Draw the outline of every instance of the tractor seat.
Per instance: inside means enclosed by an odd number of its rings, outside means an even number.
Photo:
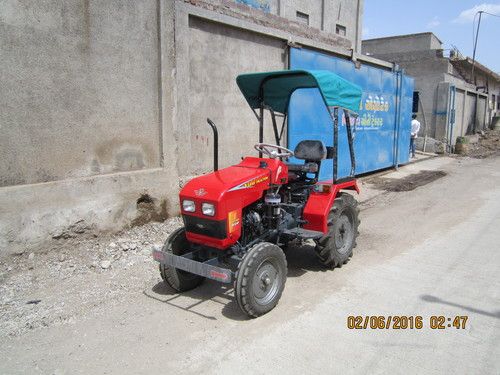
[[[319,163],[327,157],[327,149],[322,141],[316,140],[303,140],[297,144],[294,151],[294,155],[297,159],[301,159],[307,161],[303,164],[287,164],[289,172],[290,171],[312,173],[317,173],[319,169]]]

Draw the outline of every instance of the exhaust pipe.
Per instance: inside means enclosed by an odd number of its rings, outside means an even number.
[[[211,127],[212,128],[214,137],[213,142],[213,146],[214,168],[213,166],[214,172],[219,170],[218,169],[218,131],[216,125],[208,118],[207,117],[207,122]]]

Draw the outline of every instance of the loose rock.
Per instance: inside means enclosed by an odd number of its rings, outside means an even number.
[[[100,265],[102,269],[108,269],[111,265],[111,261],[107,260],[103,260],[105,261],[102,261]]]
[[[13,255],[19,255],[17,256],[23,255],[26,251],[26,249],[22,248],[18,248],[16,249],[15,249],[13,253],[15,254]]]

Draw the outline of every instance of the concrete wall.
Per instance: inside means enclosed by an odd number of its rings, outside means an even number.
[[[453,144],[455,143],[457,135],[465,134],[466,130],[465,121],[464,122],[465,115],[466,95],[466,91],[457,88],[455,103],[456,103],[455,122],[455,126],[453,130],[454,135]]]
[[[474,82],[480,92],[488,94],[488,100],[489,102],[487,106],[486,117],[487,124],[490,125],[493,117],[500,115],[498,107],[500,92],[500,76],[494,73],[479,63],[476,63],[474,73]],[[470,82],[472,82],[472,59],[468,58],[466,59],[458,59],[452,61],[453,67],[453,74],[463,76]]]
[[[364,4],[364,0],[324,0],[325,17],[324,26],[324,31],[335,33],[336,25],[339,24],[346,27],[346,37],[351,41],[356,52],[361,53],[362,31],[362,24]]]
[[[119,229],[131,223],[154,218],[159,220],[178,212],[176,192],[178,188],[177,168],[174,159],[177,150],[173,128],[174,3],[151,1],[117,3],[90,1],[4,2],[0,8],[0,55],[2,59],[0,94],[0,174],[4,187],[0,188],[0,255],[38,246],[51,238],[62,238]],[[153,199],[147,213],[138,208],[137,202],[145,195]]]
[[[286,45],[282,40],[248,32],[240,29],[211,22],[195,17],[190,17],[188,33],[185,37],[189,39],[189,121],[178,125],[183,127],[184,141],[190,144],[190,152],[179,154],[180,175],[194,175],[209,171],[213,166],[213,141],[212,132],[206,121],[207,117],[217,124],[219,132],[219,163],[222,168],[241,161],[241,157],[253,152],[253,146],[258,140],[258,123],[254,114],[239,91],[235,79],[238,74],[255,71],[281,70],[285,69],[287,60]],[[274,143],[271,126],[266,126],[265,140]]]
[[[425,51],[439,49],[441,48],[441,42],[433,33],[421,33],[417,34],[413,34],[390,37],[362,40],[362,54],[369,54],[380,55],[392,53],[401,53],[419,51]]]
[[[484,129],[486,125],[485,117],[486,111],[486,96],[478,94],[477,92],[471,91],[459,87],[456,89],[455,104],[455,123],[453,129],[446,136],[449,140],[450,145],[454,146],[456,142],[456,137],[472,134],[476,125],[476,130]],[[445,121],[451,121],[448,113]],[[451,94],[448,98],[448,100],[452,101]]]
[[[63,238],[114,230],[151,219],[161,220],[178,212],[177,192],[184,176],[207,171],[212,167],[212,135],[204,120],[210,116],[220,128],[221,167],[236,162],[240,156],[248,154],[257,137],[257,122],[237,90],[234,78],[241,72],[286,68],[288,42],[346,56],[351,56],[350,48],[356,44],[356,33],[349,34],[349,29],[361,30],[361,24],[352,11],[358,8],[361,15],[363,1],[349,2],[343,1],[339,19],[344,19],[348,30],[348,39],[279,17],[285,8],[285,0],[270,0],[272,15],[231,0],[145,0],[133,2],[106,2],[94,0],[48,1],[42,2],[4,0],[0,8],[0,54],[2,61],[0,72],[0,209],[0,255],[38,246],[51,238]],[[389,66],[383,62],[355,54],[359,60]],[[340,1],[324,1],[325,9],[333,9]],[[153,200],[146,211],[141,204],[146,199]],[[324,24],[333,25],[334,21],[324,17]],[[294,4],[309,6],[306,0]],[[271,140],[269,127],[265,138]]]
[[[297,20],[297,11],[309,15],[309,26],[322,30],[323,28],[323,0],[311,0],[306,2],[299,0],[289,0],[281,2],[284,9],[282,14],[287,18]]]
[[[436,133],[436,111],[435,111],[437,99],[437,87],[434,82],[442,80],[442,74],[430,75],[415,78],[415,83],[414,90],[419,92],[420,99],[419,112],[417,113],[418,119],[422,124],[419,136],[424,136],[426,135],[433,138],[437,138]]]
[[[451,86],[449,82],[442,81],[437,84],[436,94],[436,98],[434,110],[434,138],[441,140],[446,141],[449,130],[449,120],[450,90],[450,86]]]
[[[500,111],[498,108],[498,104],[500,96],[500,81],[494,80],[478,71],[477,78],[477,86],[484,87],[483,91],[487,91],[489,95],[486,116],[488,124],[491,124],[493,117],[500,116]]]
[[[476,97],[473,93],[469,92],[467,92],[465,96],[466,100],[465,105],[465,114],[464,116],[465,120],[462,126],[465,130],[465,133],[471,133],[473,129],[475,119],[475,115]]]
[[[75,1],[60,2],[4,1],[0,11],[0,47],[3,67],[0,72],[0,122],[3,130],[0,140],[0,186],[36,183],[122,171],[160,167],[158,98],[157,8],[156,1],[126,2],[117,7],[113,2]]]

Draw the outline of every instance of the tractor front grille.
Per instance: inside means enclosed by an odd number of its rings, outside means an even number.
[[[183,218],[184,222],[186,231],[189,232],[219,239],[224,239],[227,237],[226,226],[226,220],[222,220],[220,221],[191,216],[183,214]]]

